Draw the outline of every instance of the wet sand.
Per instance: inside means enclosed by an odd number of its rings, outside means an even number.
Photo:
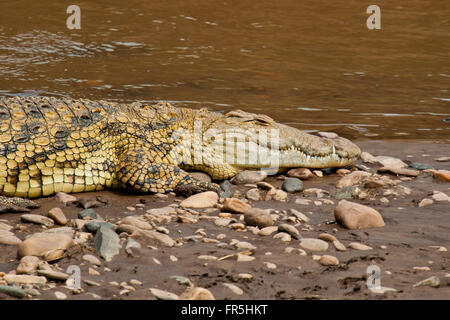
[[[450,255],[448,251],[443,252],[432,246],[450,248],[450,204],[442,202],[419,208],[417,204],[422,199],[430,196],[435,189],[450,195],[450,184],[437,182],[431,175],[422,173],[416,178],[400,183],[412,190],[410,195],[396,197],[388,195],[389,204],[380,203],[378,195],[377,200],[351,200],[369,206],[382,213],[386,227],[357,230],[348,230],[334,222],[334,209],[338,201],[334,199],[335,185],[340,178],[336,173],[304,181],[304,188],[320,188],[328,191],[331,196],[324,197],[333,201],[334,205],[324,204],[320,206],[295,204],[295,198],[319,199],[299,193],[290,194],[286,202],[274,201],[248,201],[252,206],[280,210],[293,208],[307,215],[311,220],[297,227],[303,238],[317,238],[319,234],[326,232],[332,234],[345,245],[351,242],[358,242],[371,246],[374,250],[360,251],[348,248],[346,252],[338,252],[331,244],[326,252],[313,252],[306,250],[307,256],[285,252],[286,247],[300,248],[298,239],[286,244],[272,236],[260,236],[248,231],[235,231],[228,227],[218,227],[211,220],[199,219],[197,223],[168,222],[160,224],[170,231],[169,235],[174,239],[197,235],[196,231],[202,227],[206,238],[215,239],[218,234],[225,234],[226,238],[222,242],[228,243],[233,239],[250,242],[256,247],[253,255],[256,259],[249,262],[237,262],[235,258],[215,261],[197,259],[200,254],[222,257],[242,251],[230,245],[218,247],[216,243],[210,243],[185,239],[182,246],[170,248],[151,248],[144,246],[140,249],[133,249],[131,256],[123,250],[109,262],[102,261],[103,265],[97,269],[102,275],[93,276],[88,274],[89,264],[81,260],[82,255],[89,252],[95,254],[91,240],[84,246],[69,250],[64,258],[56,263],[64,271],[70,265],[80,265],[82,280],[88,279],[98,282],[102,286],[89,286],[82,282],[83,293],[75,295],[60,282],[49,281],[40,291],[41,295],[36,299],[55,299],[55,290],[63,292],[71,299],[94,299],[86,293],[95,293],[103,299],[155,299],[148,288],[157,288],[180,294],[187,288],[169,277],[175,275],[187,277],[197,286],[209,289],[216,299],[450,299]],[[414,162],[428,164],[437,169],[450,169],[450,162],[438,162],[432,159],[442,156],[449,156],[449,145],[429,142],[362,141],[358,143],[363,151],[367,151],[374,155],[387,155]],[[171,195],[164,201],[153,195],[139,195],[116,191],[102,191],[75,195],[94,199],[98,196],[108,200],[108,204],[94,210],[112,224],[129,215],[141,215],[151,208],[164,207],[184,198]],[[366,285],[367,274],[365,269],[372,264],[379,265],[381,272],[381,286],[394,288],[399,291],[378,295],[370,292]],[[19,262],[16,256],[17,247],[0,245],[0,272],[8,272],[15,269]],[[136,279],[143,283],[127,294],[119,295],[120,287],[108,284],[112,281],[120,282]],[[340,266],[326,267],[313,260],[313,255],[329,254],[338,257]],[[50,208],[61,206],[53,197],[37,200],[41,207],[31,212],[46,215]],[[412,287],[417,282],[432,276],[439,276],[441,283],[439,289],[426,286]],[[0,214],[0,221],[6,221],[11,225],[22,224],[19,213]],[[27,223],[28,232],[12,230],[22,240],[29,234],[43,230],[40,226]],[[68,219],[75,219],[82,209],[74,205],[62,208]],[[233,283],[243,290],[242,296],[235,294],[221,283]],[[282,180],[270,176],[266,181],[280,189]],[[125,208],[143,202],[145,208],[130,212]],[[250,281],[238,278],[239,273],[248,273],[254,276]],[[276,269],[268,269],[264,262],[276,263]],[[245,191],[251,188],[243,186],[234,186],[234,190]],[[430,271],[413,270],[414,267],[429,267]],[[0,293],[0,299],[14,299],[4,294]],[[171,255],[179,258],[175,263],[169,259]],[[239,221],[240,215],[236,214],[232,217]],[[112,271],[104,271],[105,266]],[[282,223],[281,218],[276,224]]]

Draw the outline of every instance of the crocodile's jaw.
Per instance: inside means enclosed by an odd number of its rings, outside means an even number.
[[[234,111],[215,119],[214,123],[208,123],[207,128],[213,128],[218,132],[211,135],[215,139],[204,139],[202,149],[206,159],[212,159],[210,165],[215,168],[214,172],[237,172],[245,169],[274,168],[279,169],[301,167],[313,168],[344,167],[359,158],[360,150],[358,146],[343,137],[330,138],[320,137],[309,134],[292,127],[277,123],[267,116],[253,114],[240,111]],[[216,179],[226,179],[231,174],[225,175],[209,172]],[[230,144],[235,146],[229,148],[225,147]],[[218,141],[217,136],[222,136]],[[241,145],[236,141],[241,140]]]

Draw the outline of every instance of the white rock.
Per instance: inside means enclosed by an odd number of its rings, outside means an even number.
[[[245,292],[242,289],[237,286],[233,284],[227,283],[223,283],[224,286],[231,290],[234,294],[239,295],[241,295]]]
[[[300,239],[300,246],[301,246],[305,249],[313,251],[324,251],[328,249],[328,243],[324,241],[319,239],[309,238],[304,238]]]
[[[373,248],[369,246],[356,242],[352,242],[347,246],[355,250],[359,250],[363,251],[368,250],[372,250]]]
[[[59,291],[55,291],[54,294],[56,298],[56,299],[61,300],[65,300],[67,299],[67,295]]]

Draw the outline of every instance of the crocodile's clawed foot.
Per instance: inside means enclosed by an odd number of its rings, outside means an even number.
[[[33,209],[41,207],[38,204],[31,200],[23,198],[17,197],[10,197],[0,196],[0,213],[11,212],[27,212],[31,211],[28,209]]]

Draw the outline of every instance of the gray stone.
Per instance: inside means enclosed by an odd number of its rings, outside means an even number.
[[[18,287],[14,286],[10,286],[0,285],[0,292],[7,294],[13,297],[22,298],[26,297],[27,295],[25,291]]]
[[[107,226],[100,226],[94,238],[94,246],[97,251],[99,255],[107,261],[111,261],[115,255],[119,254],[121,246],[119,237],[112,229]]]
[[[347,199],[351,199],[358,194],[357,189],[357,187],[353,186],[347,186],[349,187],[344,187],[336,191],[335,195],[335,199],[340,200]]]
[[[429,165],[425,164],[417,163],[412,163],[408,165],[410,166],[408,167],[411,167],[415,169],[420,170],[433,169],[433,167]]]
[[[86,218],[84,217],[89,217],[95,220],[99,220],[103,221],[104,219],[93,209],[87,209],[80,211],[78,214],[78,218],[81,219]]]
[[[292,193],[294,193],[299,192],[303,190],[303,183],[300,179],[296,178],[286,178],[283,183],[282,185],[282,189],[287,192]]]
[[[163,233],[151,230],[137,230],[131,234],[131,237],[135,239],[141,240],[151,245],[160,245],[168,247],[172,247],[175,245],[175,241],[169,236]]]
[[[47,217],[41,215],[33,214],[24,214],[21,216],[21,220],[26,222],[30,222],[43,225],[47,227],[51,227],[54,225],[54,221],[51,219]]]
[[[99,228],[103,226],[112,229],[110,230],[115,230],[115,226],[112,224],[108,222],[101,221],[97,221],[93,220],[95,221],[90,221],[85,224],[83,228],[88,232],[95,234],[98,230]],[[91,209],[86,209],[89,210]]]
[[[288,224],[282,224],[278,226],[278,231],[283,232],[285,232],[289,234],[295,239],[299,239],[300,235],[300,234],[296,227],[293,226]]]
[[[220,198],[231,198],[233,195],[232,184],[227,180],[226,180],[220,184],[220,189],[218,193]]]
[[[247,225],[252,226],[256,226],[260,228],[263,228],[268,226],[272,226],[274,223],[273,219],[270,214],[266,211],[262,209],[256,208],[251,208],[244,213],[244,220],[246,224]]]
[[[302,238],[304,239],[300,239],[300,245],[305,249],[313,251],[324,251],[328,249],[328,243],[324,241],[319,239],[309,238]]]

